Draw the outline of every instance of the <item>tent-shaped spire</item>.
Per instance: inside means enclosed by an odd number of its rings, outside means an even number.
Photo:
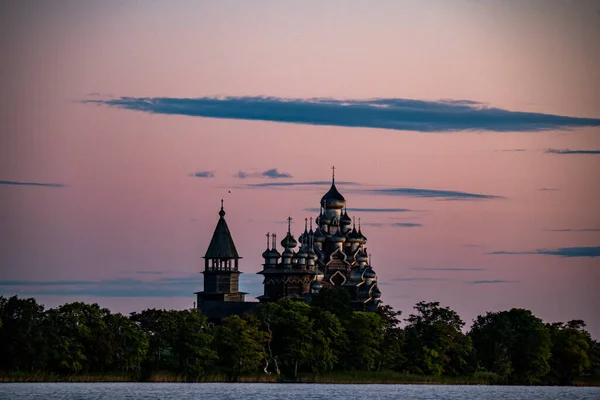
[[[220,217],[214,232],[210,243],[204,258],[209,259],[240,259],[227,224],[224,218],[225,214],[223,207],[223,200],[221,200],[221,208],[219,212]]]

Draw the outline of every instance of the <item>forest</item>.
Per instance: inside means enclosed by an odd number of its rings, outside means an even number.
[[[249,376],[267,377],[273,381],[333,382],[353,380],[359,382],[388,382],[412,382],[569,385],[574,384],[592,384],[600,381],[600,345],[586,330],[584,321],[579,320],[557,323],[546,323],[525,309],[486,313],[477,317],[467,332],[465,323],[455,311],[436,302],[418,302],[407,318],[385,304],[376,312],[351,311],[347,291],[324,289],[309,304],[287,299],[262,305],[256,314],[228,317],[213,325],[197,309],[171,310],[148,309],[125,316],[94,304],[75,302],[47,310],[33,298],[0,297],[0,381],[39,376],[57,380],[86,375],[120,377],[124,380],[150,380],[158,374],[180,381],[239,381]]]

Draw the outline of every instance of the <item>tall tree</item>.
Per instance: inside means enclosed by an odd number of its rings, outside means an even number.
[[[533,315],[530,310],[518,309],[507,311],[493,313],[489,311],[485,316],[479,315],[475,321],[469,334],[476,352],[477,359],[484,368],[501,376],[513,383],[528,384],[537,383],[550,369],[549,363],[551,344],[548,330],[542,321]]]
[[[551,342],[550,370],[547,377],[550,382],[563,385],[567,385],[572,384],[573,380],[581,376],[584,371],[590,367],[590,359],[589,354],[591,337],[585,329],[585,323],[580,320],[575,320],[565,323],[559,323],[547,324]]]
[[[378,308],[377,313],[382,320],[383,338],[380,344],[379,349],[381,356],[378,369],[382,370],[386,369],[397,370],[403,370],[406,360],[402,350],[405,340],[404,330],[400,326],[400,322],[401,311],[395,311],[390,305],[384,305]]]
[[[259,331],[258,327],[250,321],[245,320],[236,315],[224,318],[221,324],[215,328],[215,348],[217,352],[220,366],[226,369],[230,379],[237,380],[240,374],[256,370],[259,366],[264,357],[263,345],[265,340],[264,332]]]
[[[419,302],[415,306],[416,313],[409,316],[406,320],[408,324],[405,329],[406,340],[405,345],[405,353],[410,362],[407,367],[414,372],[425,374],[438,375],[443,373],[451,375],[465,374],[469,371],[468,360],[472,351],[471,341],[461,330],[464,323],[456,312],[447,307],[441,307],[439,302]]]
[[[47,352],[46,343],[42,329],[45,317],[43,305],[38,304],[34,298],[20,299],[16,296],[7,298],[0,296],[0,355],[0,368],[6,370],[22,370],[29,371],[45,369]]]
[[[196,380],[203,376],[214,364],[217,358],[213,343],[213,336],[208,324],[206,317],[197,310],[169,311],[173,316],[174,325],[173,323],[170,339],[170,347],[178,363],[180,371],[190,379]]]
[[[284,298],[275,303],[269,303],[262,306],[260,318],[268,334],[267,341],[267,346],[277,368],[281,368],[287,373],[295,377],[298,375],[299,368],[309,364],[311,357],[311,347],[313,328],[312,322],[309,318],[310,308],[307,304]]]
[[[344,366],[349,369],[366,370],[375,370],[379,364],[381,356],[380,349],[380,345],[383,339],[383,324],[381,318],[375,313],[358,311],[353,313],[351,318],[346,325],[346,332],[348,336],[348,341],[344,356]]]
[[[131,314],[130,318],[145,334],[148,340],[148,349],[147,354],[150,363],[149,368],[157,370],[174,368],[175,361],[170,348],[172,340],[171,338],[174,325],[174,313],[169,311],[157,309],[146,309],[139,313],[135,312]]]
[[[337,317],[333,314],[320,308],[312,307],[309,314],[313,329],[310,356],[310,364],[313,375],[317,375],[330,370],[336,365],[343,350],[348,341],[347,337],[341,323]]]

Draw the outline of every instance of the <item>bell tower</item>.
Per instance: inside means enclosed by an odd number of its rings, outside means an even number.
[[[239,276],[241,273],[238,268],[240,258],[238,254],[230,232],[224,217],[226,214],[223,207],[223,200],[221,200],[221,208],[219,212],[219,218],[209,246],[204,257],[204,291],[200,292],[196,292],[198,305],[203,303],[212,301],[225,302],[244,302],[245,293],[239,291]]]

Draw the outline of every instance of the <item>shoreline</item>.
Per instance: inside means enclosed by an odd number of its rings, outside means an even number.
[[[152,374],[144,380],[134,375],[102,374],[73,375],[22,373],[0,374],[0,384],[7,383],[252,383],[295,384],[360,385],[371,384],[398,385],[430,385],[469,386],[475,385],[496,386],[523,386],[523,385],[495,382],[475,376],[451,377],[447,376],[399,375],[380,374],[384,376],[369,374],[361,378],[349,372],[346,376],[337,374],[314,377],[310,376],[301,376],[296,379],[288,379],[282,377],[263,375],[242,376],[235,380],[231,380],[224,376],[209,376],[197,379],[186,379],[184,376],[161,372]],[[600,381],[595,379],[580,379],[575,381],[570,385],[551,385],[540,383],[532,386],[594,387],[600,387]]]

